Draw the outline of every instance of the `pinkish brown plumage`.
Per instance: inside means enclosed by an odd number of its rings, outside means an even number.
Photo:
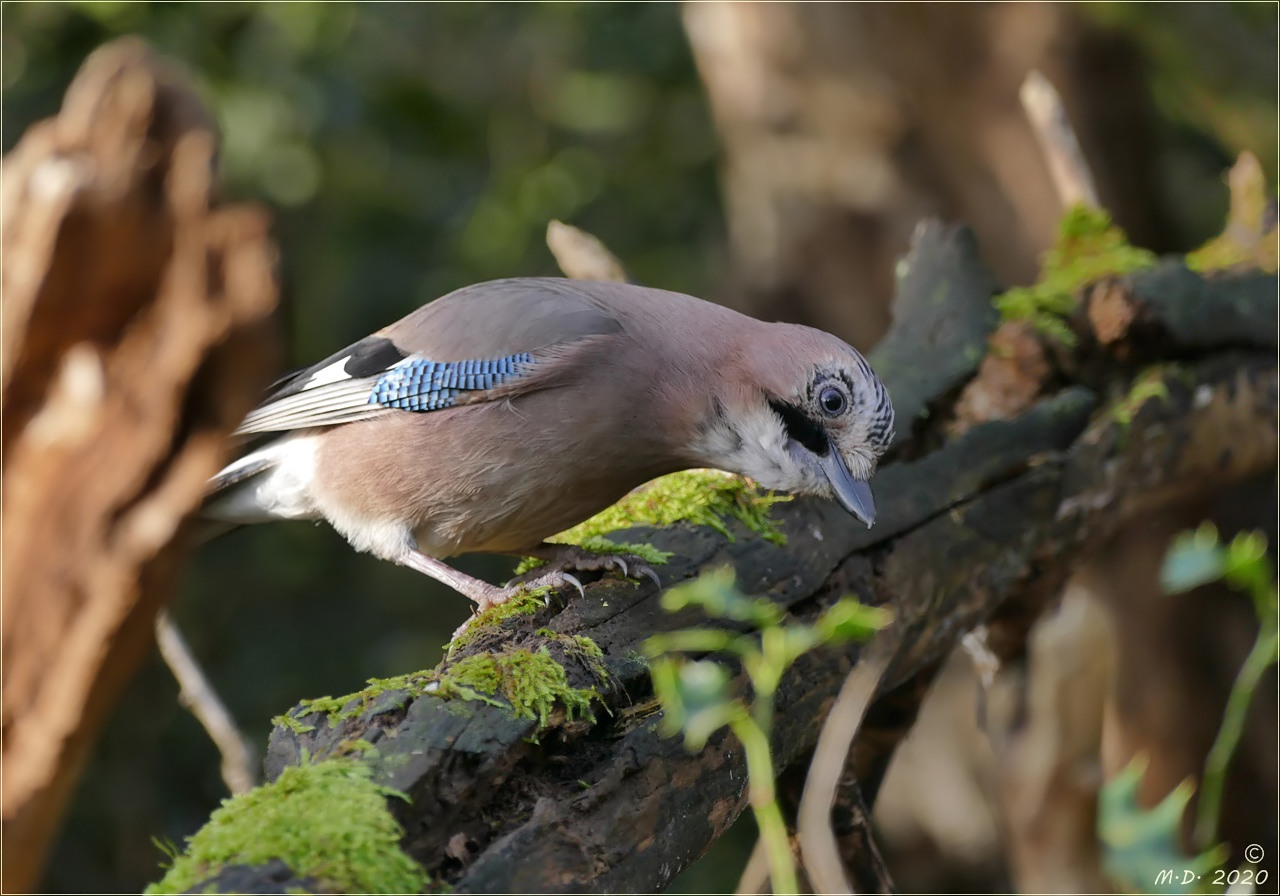
[[[230,465],[215,478],[205,516],[234,524],[281,519],[326,519],[358,549],[428,573],[488,606],[508,593],[457,572],[438,558],[472,552],[525,553],[658,475],[692,467],[715,467],[750,476],[765,487],[833,497],[870,526],[875,512],[867,482],[893,435],[893,410],[883,386],[859,353],[835,337],[807,327],[759,321],[693,297],[634,285],[536,278],[495,281],[457,290],[318,364],[284,379],[240,429],[245,434],[278,432],[282,435]]]

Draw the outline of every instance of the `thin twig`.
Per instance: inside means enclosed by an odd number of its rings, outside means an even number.
[[[1094,181],[1058,93],[1046,77],[1037,70],[1031,70],[1023,81],[1019,96],[1045,157],[1064,209],[1080,203],[1095,208],[1100,206]]]
[[[224,782],[232,794],[243,793],[253,788],[257,782],[253,767],[252,751],[240,733],[230,714],[198,664],[185,640],[167,612],[161,611],[156,618],[156,639],[161,654],[180,686],[179,699],[193,714],[202,725],[221,754],[221,772]]]
[[[961,647],[969,657],[983,689],[989,691],[1001,669],[1001,661],[991,648],[988,641],[989,633],[987,626],[981,625],[974,628],[961,639]]]
[[[819,736],[807,777],[798,813],[798,837],[805,868],[814,891],[818,893],[854,893],[840,857],[838,844],[831,824],[831,813],[850,748],[887,667],[888,655],[874,648],[878,642],[874,642],[863,652],[863,657],[844,682]]]
[[[869,893],[892,894],[897,892],[891,875],[875,840],[870,810],[863,799],[860,784],[848,768],[841,779],[832,816],[832,825],[835,830],[841,854],[845,859],[855,890]]]
[[[603,281],[626,282],[627,278],[623,265],[611,251],[596,237],[580,229],[553,219],[548,225],[545,241],[565,276],[575,279]]]

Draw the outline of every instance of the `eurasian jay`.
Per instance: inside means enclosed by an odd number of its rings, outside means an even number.
[[[868,482],[894,434],[894,416],[887,390],[859,352],[830,334],[800,325],[766,323],[684,294],[620,283],[533,278],[492,281],[457,290],[320,362],[278,381],[266,401],[248,415],[238,434],[282,433],[229,465],[213,479],[204,517],[240,525],[279,519],[326,520],[356,548],[429,575],[471,598],[482,611],[515,593],[463,574],[439,559],[475,551],[539,556],[553,560],[543,580],[564,584],[568,568],[609,568],[609,557],[594,566],[586,552],[542,541],[595,514],[653,477],[691,467],[712,467],[749,476],[765,488],[831,497],[870,527],[876,514]]]

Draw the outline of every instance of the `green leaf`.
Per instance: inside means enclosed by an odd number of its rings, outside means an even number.
[[[671,652],[709,653],[729,651],[742,655],[755,649],[749,638],[719,629],[689,628],[654,635],[643,641],[643,653],[651,659]]]
[[[890,624],[893,618],[892,612],[886,608],[866,606],[854,598],[846,596],[842,598],[820,616],[817,622],[817,628],[824,642],[833,643],[842,643],[867,640],[876,632]]]
[[[1147,763],[1145,757],[1139,756],[1102,788],[1099,804],[1098,834],[1104,850],[1104,864],[1107,874],[1123,887],[1143,893],[1187,893],[1188,889],[1181,876],[1185,869],[1201,877],[1223,864],[1229,854],[1226,845],[1219,845],[1196,856],[1186,856],[1181,845],[1181,828],[1183,816],[1195,787],[1190,780],[1184,781],[1151,810],[1139,807],[1137,795]],[[1161,873],[1170,869],[1177,869],[1171,879]]]
[[[1216,528],[1207,521],[1194,532],[1182,533],[1174,541],[1165,559],[1161,572],[1161,583],[1166,594],[1181,593],[1211,582],[1224,580],[1233,587],[1248,592],[1253,600],[1260,622],[1265,627],[1274,625],[1277,606],[1277,594],[1274,571],[1266,553],[1267,541],[1259,532],[1240,532],[1225,548],[1221,545]]]
[[[691,750],[700,750],[714,732],[746,712],[740,704],[730,698],[729,675],[722,665],[709,661],[692,661],[662,657],[651,665],[655,692],[664,705],[663,733],[669,736],[683,731],[686,745]]]
[[[1265,624],[1275,620],[1277,603],[1274,571],[1266,555],[1267,542],[1261,532],[1245,532],[1237,535],[1227,547],[1224,560],[1225,578],[1233,586],[1249,592],[1254,600],[1260,620]]]
[[[765,630],[762,634],[762,645],[765,655],[771,666],[771,671],[775,678],[780,679],[785,670],[799,657],[822,642],[821,634],[815,626],[805,625],[792,625]]]
[[[672,613],[692,606],[698,606],[709,616],[747,622],[759,627],[775,625],[781,621],[784,612],[774,603],[766,599],[750,598],[736,587],[736,576],[733,568],[726,567],[704,573],[697,578],[669,590],[662,596],[662,607]]]
[[[1167,594],[1182,593],[1221,579],[1225,571],[1225,554],[1220,546],[1216,529],[1211,523],[1204,523],[1194,532],[1181,533],[1174,541],[1163,563],[1160,576],[1162,589]]]

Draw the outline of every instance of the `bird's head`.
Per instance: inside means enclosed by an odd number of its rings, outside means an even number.
[[[752,336],[713,401],[712,419],[702,427],[698,446],[703,463],[747,475],[766,488],[833,498],[869,527],[877,514],[868,482],[894,436],[894,413],[887,390],[860,353],[834,336],[815,329],[787,324],[766,324]]]

